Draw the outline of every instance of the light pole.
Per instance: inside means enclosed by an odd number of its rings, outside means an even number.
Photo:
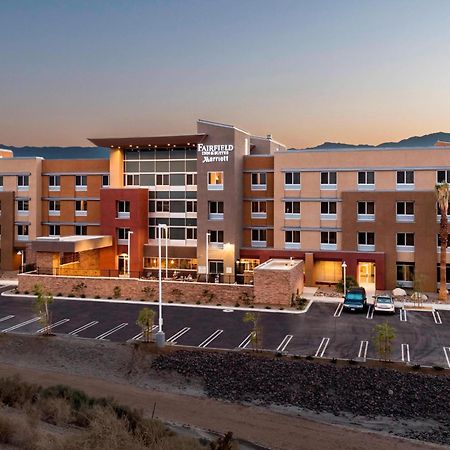
[[[165,231],[165,254],[166,272],[166,279],[168,279],[168,228],[166,224],[162,224]]]
[[[346,287],[346,271],[347,265],[345,261],[344,260],[341,266],[343,270],[343,285],[344,299],[345,297],[347,288]]]
[[[206,234],[206,261],[205,265],[206,269],[206,282],[208,282],[209,268],[209,243],[211,234],[212,233],[208,232]]]
[[[162,229],[168,227],[164,224],[158,224],[158,244],[159,266],[159,319],[158,317],[159,323],[159,328],[156,334],[156,345],[161,348],[165,346],[165,335],[163,331],[162,303],[162,271],[161,256],[162,250],[161,252]]]
[[[128,257],[127,270],[128,278],[130,278],[130,274],[131,256],[130,252],[131,250],[131,235],[133,235],[133,231],[128,231],[128,244],[127,242],[128,247],[127,254],[128,252]]]
[[[24,252],[19,250],[17,253],[17,255],[21,256],[21,260],[20,273],[23,273],[24,265]]]

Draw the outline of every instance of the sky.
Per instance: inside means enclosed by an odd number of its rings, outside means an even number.
[[[21,146],[26,145],[89,145],[87,137],[146,136],[195,132],[198,118],[232,124],[258,135],[269,135],[291,147],[313,146],[325,141],[374,144],[439,131],[450,132],[450,0],[314,0],[116,0],[0,0],[0,144]]]

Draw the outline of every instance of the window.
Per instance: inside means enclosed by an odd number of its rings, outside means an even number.
[[[447,264],[446,267],[446,282],[447,288],[449,287],[450,283],[450,264]],[[436,266],[437,272],[437,278],[436,280],[438,285],[440,282],[440,264],[437,264],[437,268]]]
[[[300,247],[300,230],[286,230],[285,233],[285,248],[288,249],[299,249]]]
[[[375,249],[375,236],[374,232],[358,232],[357,239],[358,237],[358,251],[374,251]]]
[[[266,182],[267,174],[263,172],[259,172],[257,173],[252,173],[251,176],[251,189],[254,190],[266,190]]]
[[[29,188],[29,176],[27,175],[21,175],[17,176],[17,187],[19,191],[27,191]]]
[[[51,224],[50,226],[49,224],[49,236],[60,236],[60,225]]]
[[[397,190],[413,190],[414,188],[414,171],[397,171]]]
[[[60,191],[60,176],[58,175],[50,175],[49,178],[49,191]]]
[[[361,202],[357,202],[357,220],[360,221],[374,221],[375,219],[375,209],[374,202],[368,201],[370,202],[359,201]]]
[[[193,200],[187,200],[186,203],[186,212],[192,213],[196,213],[197,211],[197,201]]]
[[[252,201],[251,204],[251,218],[257,219],[266,218],[267,218],[267,202],[265,201]]]
[[[158,212],[170,212],[170,202],[167,200],[158,200],[157,202],[156,200],[155,211]]]
[[[186,230],[186,239],[189,240],[196,240],[197,238],[197,228],[195,227],[187,227]]]
[[[224,179],[223,172],[208,172],[208,190],[223,190]]]
[[[58,200],[50,200],[49,203],[49,216],[59,216],[60,214],[60,201]]]
[[[193,186],[197,185],[197,174],[186,174],[186,185],[189,186]]]
[[[127,245],[128,243],[129,234],[130,230],[129,228],[118,228],[117,230],[117,234],[118,244],[121,245]]]
[[[4,181],[3,176],[0,176],[0,190],[3,190],[4,185]]]
[[[397,286],[402,287],[411,287],[413,286],[415,270],[415,263],[409,263],[397,262],[396,266],[397,280]]]
[[[337,208],[337,202],[333,201],[324,201],[326,202],[321,202],[321,220],[336,220]]]
[[[21,241],[26,240],[28,240],[29,236],[29,226],[25,224],[20,224],[18,225],[17,226],[17,240]]]
[[[320,248],[324,250],[336,250],[337,248],[337,233],[334,231],[322,231],[321,233],[321,237]]]
[[[414,220],[414,202],[410,201],[402,201],[396,203],[396,220],[399,222],[413,222]]]
[[[75,216],[87,216],[87,201],[83,200],[76,200],[75,205]]]
[[[215,275],[216,274],[223,274],[224,272],[224,265],[223,260],[209,260],[209,274]]]
[[[414,247],[415,243],[414,233],[397,233],[397,251],[414,251]]]
[[[439,170],[441,171],[437,171],[437,183],[441,183],[445,182],[450,184],[450,172],[449,170],[445,171],[446,170]]]
[[[284,206],[285,218],[288,219],[295,219],[300,218],[300,201],[286,201]]]
[[[17,211],[18,215],[28,215],[29,207],[29,201],[27,200],[18,200],[17,203]]]
[[[300,172],[286,172],[285,175],[285,190],[293,190],[300,189],[301,185],[300,180]]]
[[[251,246],[254,247],[266,247],[267,245],[267,230],[265,229],[252,229],[251,232]]]
[[[140,175],[138,174],[126,174],[125,177],[125,185],[128,186],[139,186],[140,184]]]
[[[102,178],[102,187],[109,187],[110,183],[110,176],[108,175],[103,175]]]
[[[223,246],[224,238],[224,234],[223,230],[210,230],[209,233],[210,233],[209,240],[210,244],[216,246],[220,247]]]
[[[211,220],[223,220],[224,216],[224,202],[222,201],[209,201],[208,204],[208,219]]]
[[[328,190],[335,190],[337,185],[337,174],[334,170],[333,172],[321,172],[321,179],[320,177],[321,183],[321,189]]]
[[[170,184],[170,178],[169,174],[156,174],[156,185],[159,186],[169,186]]]
[[[87,235],[87,226],[85,225],[76,225],[75,228],[75,235],[82,236]]]
[[[75,185],[75,190],[78,191],[86,191],[87,189],[87,176],[85,175],[78,175],[76,176]]]
[[[126,219],[130,217],[130,202],[125,200],[119,200],[121,201],[117,201],[117,206],[116,204],[117,212],[117,218]]]
[[[358,189],[361,190],[373,190],[375,185],[375,173],[372,171],[362,171],[358,172]]]

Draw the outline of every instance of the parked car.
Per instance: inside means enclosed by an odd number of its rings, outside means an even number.
[[[345,296],[343,306],[344,310],[353,311],[362,311],[366,310],[367,306],[367,301],[366,292],[364,288],[358,287],[360,288],[352,288],[348,290]]]
[[[384,295],[380,295],[376,296],[374,304],[374,311],[376,312],[389,313],[393,314],[395,313],[395,309],[394,302],[391,296],[387,294],[382,294]]]

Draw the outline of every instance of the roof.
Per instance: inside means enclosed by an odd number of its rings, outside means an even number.
[[[33,251],[48,252],[79,252],[96,249],[108,247],[112,246],[112,236],[85,236],[71,235],[73,236],[57,237],[38,237],[36,240],[32,241],[32,247]]]
[[[116,138],[89,138],[88,140],[97,146],[101,147],[120,148],[124,149],[129,148],[158,147],[185,146],[191,145],[195,147],[198,143],[203,142],[207,135],[205,134],[191,134],[189,135],[155,136],[149,137],[138,137]]]

